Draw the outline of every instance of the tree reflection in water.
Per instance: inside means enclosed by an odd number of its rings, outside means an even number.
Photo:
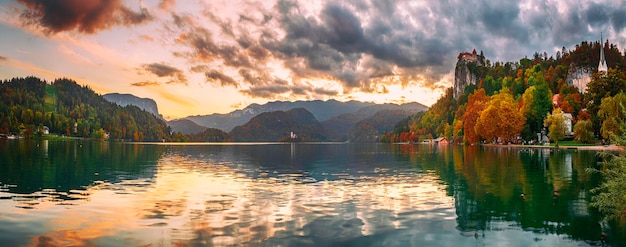
[[[9,143],[0,141],[0,180],[2,188],[0,192],[0,239],[12,245],[60,244],[87,245],[145,245],[149,244],[214,245],[274,245],[346,246],[466,245],[470,243],[491,246],[495,243],[517,246],[530,245],[589,245],[598,244],[604,230],[613,244],[624,240],[623,228],[601,222],[599,215],[588,207],[589,190],[598,184],[599,178],[585,172],[586,167],[596,162],[593,152],[562,150],[415,145],[349,144],[152,145],[96,142]]]

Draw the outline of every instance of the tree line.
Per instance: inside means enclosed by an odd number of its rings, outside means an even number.
[[[165,121],[158,119],[153,115],[135,106],[122,107],[107,101],[87,86],[80,86],[75,81],[65,78],[57,79],[50,83],[35,77],[25,77],[1,81],[0,87],[0,134],[14,134],[29,137],[42,134],[44,128],[48,128],[50,133],[74,137],[84,137],[102,139],[108,137],[115,140],[151,141],[174,140]]]
[[[611,140],[617,135],[621,134],[621,127],[626,119],[623,113],[618,113],[626,104],[626,74],[621,70],[626,64],[626,54],[622,54],[617,47],[607,41],[604,45],[597,42],[583,42],[570,52],[564,48],[554,56],[548,57],[547,53],[535,53],[532,58],[525,57],[516,62],[496,62],[486,61],[484,66],[477,66],[471,70],[480,79],[477,85],[470,85],[465,88],[462,95],[455,99],[451,87],[427,111],[413,116],[400,122],[393,131],[387,133],[380,140],[387,142],[416,142],[426,138],[445,137],[459,143],[496,142],[500,143],[538,141],[537,133],[546,132],[550,138],[557,141],[564,138],[563,134],[565,127],[561,126],[566,113],[571,113],[574,138],[582,143],[594,142],[598,139]],[[580,68],[597,68],[601,46],[604,50],[607,62],[610,68],[606,73],[593,73],[586,91],[582,92],[576,87],[567,83],[568,77],[572,70]]]

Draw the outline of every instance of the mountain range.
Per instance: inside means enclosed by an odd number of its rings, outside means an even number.
[[[269,132],[273,130],[264,124],[272,124],[267,118],[287,118],[293,121],[290,132],[304,128],[299,125],[299,120],[286,117],[292,114],[291,110],[300,108],[311,114],[312,118],[321,125],[321,129],[315,131],[319,134],[315,138],[308,136],[307,140],[347,141],[351,139],[357,141],[371,140],[371,138],[360,138],[361,131],[355,131],[349,139],[349,135],[358,124],[372,126],[376,136],[392,129],[398,121],[429,108],[419,103],[393,104],[378,104],[355,101],[342,102],[334,100],[325,101],[315,100],[313,101],[306,101],[286,102],[282,101],[272,102],[263,105],[253,104],[243,109],[224,114],[215,114],[199,116],[191,116],[169,121],[169,125],[173,131],[180,131],[185,134],[203,130],[197,126],[219,129],[230,133],[232,138],[237,141],[246,140],[250,141],[253,139],[246,139],[242,136],[254,136],[253,140],[262,141],[272,140],[277,141],[279,137],[277,133],[251,133],[239,135],[242,130],[239,126],[244,126],[244,130],[253,129],[249,124],[253,122],[257,132],[262,132],[266,127]],[[379,112],[387,112],[386,117],[376,117]],[[281,130],[280,136],[284,136],[289,133]],[[297,113],[303,113],[299,109]],[[267,135],[261,138],[263,134]],[[313,133],[305,133],[308,135]]]
[[[287,111],[296,108],[304,108],[311,112],[318,121],[323,121],[331,117],[341,114],[354,112],[364,107],[375,105],[376,104],[356,101],[341,102],[334,100],[323,101],[319,100],[311,101],[298,101],[292,102],[280,101],[270,102],[262,105],[258,104],[251,104],[243,109],[224,114],[217,114],[189,116],[184,118],[206,127],[220,129],[227,132],[238,126],[245,124],[253,117],[265,112],[280,111]]]
[[[277,141],[290,135],[291,132],[296,132],[299,140],[316,141],[374,141],[378,135],[390,130],[401,120],[429,108],[419,103],[393,104],[379,104],[355,101],[342,102],[334,100],[323,101],[319,100],[297,101],[293,102],[281,101],[269,102],[265,104],[252,104],[242,109],[223,114],[197,115],[166,121],[172,132],[179,132],[186,135],[199,134],[210,129],[220,130],[229,133],[231,138],[236,141]],[[153,99],[141,98],[128,94],[105,94],[104,98],[121,106],[134,105],[156,116],[160,116],[156,103]]]

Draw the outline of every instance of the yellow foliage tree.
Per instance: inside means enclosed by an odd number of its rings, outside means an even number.
[[[566,118],[563,114],[563,111],[559,108],[555,108],[552,113],[547,115],[547,117],[544,121],[544,126],[548,128],[548,136],[551,140],[555,141],[555,146],[558,147],[559,145],[558,141],[565,137],[565,132],[566,128],[565,123]]]
[[[626,94],[622,93],[619,93],[614,96],[603,98],[598,113],[601,120],[602,118],[601,130],[600,128],[603,138],[608,139],[613,139],[614,136],[618,136],[622,135],[623,131],[622,127],[626,122]]]
[[[518,106],[510,92],[505,89],[498,94],[491,97],[486,107],[482,112],[476,123],[475,130],[478,135],[488,140],[495,140],[499,139],[505,143],[514,139],[519,135],[525,123],[525,118],[522,112],[518,110]]]

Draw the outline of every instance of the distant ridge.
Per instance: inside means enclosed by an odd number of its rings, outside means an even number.
[[[377,104],[365,102],[353,101],[342,102],[334,100],[323,101],[319,100],[311,101],[298,101],[292,102],[280,101],[270,102],[262,105],[256,104],[251,104],[243,109],[224,114],[197,115],[183,118],[188,119],[204,127],[220,129],[228,132],[237,126],[243,125],[255,116],[265,112],[280,111],[287,111],[296,108],[306,108],[319,121],[324,121],[343,114],[365,111],[356,116],[357,118],[348,125],[352,125],[357,122],[373,115],[379,110],[385,109],[410,108],[419,111],[428,109],[428,107],[418,103],[409,103],[400,105],[394,104]]]
[[[363,107],[370,106],[376,104],[356,101],[341,102],[334,100],[323,101],[319,100],[311,101],[298,101],[292,102],[280,101],[270,102],[262,105],[256,104],[251,104],[243,109],[224,114],[216,114],[189,116],[185,118],[193,121],[199,125],[207,127],[220,129],[228,132],[237,126],[245,124],[253,117],[265,112],[280,111],[287,111],[296,108],[305,108],[315,116],[315,118],[321,121],[337,115],[356,111]]]
[[[106,94],[101,96],[106,100],[123,107],[130,105],[136,106],[143,110],[148,112],[161,119],[164,118],[159,114],[158,107],[156,103],[153,99],[147,98],[141,98],[131,94],[109,93],[111,94]]]
[[[425,111],[429,108],[419,103],[407,103],[402,105],[390,104],[384,104],[374,105],[362,108],[355,112],[338,115],[321,122],[325,129],[329,131],[332,138],[336,140],[345,141],[349,139],[348,136],[359,123],[375,116],[382,111],[394,111],[393,118],[383,118],[377,120],[381,126],[388,126],[386,127],[380,127],[376,128],[377,131],[382,132],[392,130],[398,120],[395,116],[403,116],[400,119],[410,116],[422,111]],[[357,134],[353,134],[352,140],[364,140],[366,139],[356,138]],[[386,124],[382,122],[387,122]]]
[[[208,129],[207,127],[203,126],[201,126],[192,121],[188,119],[174,119],[176,120],[167,121],[167,125],[172,129],[180,132],[183,134],[194,134],[202,132]]]
[[[311,112],[303,108],[296,108],[288,111],[275,111],[262,113],[254,117],[247,123],[241,126],[236,127],[229,133],[234,141],[245,141],[262,142],[267,141],[271,142],[287,140],[293,132],[299,141],[326,141],[328,137],[326,132]]]

